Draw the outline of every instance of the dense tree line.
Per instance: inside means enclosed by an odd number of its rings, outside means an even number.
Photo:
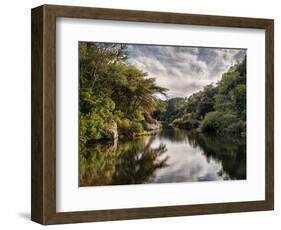
[[[232,66],[227,72],[222,75],[222,79],[216,83],[216,85],[211,84],[204,87],[204,89],[196,93],[187,98],[174,98],[170,99],[165,102],[166,108],[163,112],[156,112],[155,115],[158,119],[171,123],[176,127],[191,130],[196,130],[205,133],[210,133],[220,135],[245,135],[246,129],[246,56],[242,62],[242,63]]]

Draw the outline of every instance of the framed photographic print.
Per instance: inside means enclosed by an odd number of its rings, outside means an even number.
[[[274,209],[274,66],[273,19],[264,19],[122,10],[52,5],[43,5],[32,10],[32,204],[31,219],[42,224],[53,224],[207,214],[267,210]]]

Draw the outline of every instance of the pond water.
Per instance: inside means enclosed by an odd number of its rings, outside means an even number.
[[[207,181],[213,181],[246,179],[246,141],[242,138],[237,139],[233,138],[229,139],[220,137],[212,137],[177,129],[170,127],[164,127],[161,131],[152,136],[148,136],[129,141],[120,141],[113,144],[97,144],[80,150],[80,186],[114,185],[129,184],[160,183],[184,182]]]

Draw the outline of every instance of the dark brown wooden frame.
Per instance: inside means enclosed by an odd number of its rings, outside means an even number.
[[[43,224],[51,224],[116,220],[146,218],[223,213],[265,210],[274,210],[274,72],[274,21],[270,19],[263,19],[216,16],[171,13],[136,11],[68,6],[44,5],[32,9],[32,155],[31,159],[32,163],[31,210],[31,220]],[[265,57],[266,71],[265,75],[266,79],[266,159],[265,164],[266,172],[265,201],[238,202],[209,204],[173,206],[93,211],[65,212],[61,213],[56,212],[56,21],[56,17],[65,17],[95,19],[115,20],[139,22],[184,24],[193,25],[214,26],[248,28],[264,29],[266,36],[266,53]]]

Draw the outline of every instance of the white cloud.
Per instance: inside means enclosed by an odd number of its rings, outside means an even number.
[[[129,58],[129,62],[148,74],[148,76],[156,78],[156,82],[161,86],[169,89],[168,95],[171,97],[180,96],[188,96],[202,89],[206,84],[215,83],[221,78],[222,73],[226,72],[230,67],[238,62],[241,62],[246,54],[246,50],[237,49],[215,48],[205,48],[201,47],[197,48],[191,47],[162,46],[144,45],[128,45]]]

